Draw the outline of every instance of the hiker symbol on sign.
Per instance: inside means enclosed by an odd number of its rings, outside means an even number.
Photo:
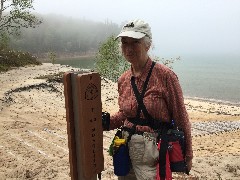
[[[98,97],[98,89],[95,85],[91,83],[91,84],[88,85],[85,92],[85,99],[88,100],[92,100]]]

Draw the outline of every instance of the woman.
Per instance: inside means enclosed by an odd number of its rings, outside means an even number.
[[[123,26],[121,33],[116,37],[121,39],[121,46],[122,52],[126,60],[131,63],[131,67],[129,70],[122,74],[118,81],[119,105],[119,111],[110,117],[110,129],[115,129],[123,126],[127,129],[134,129],[134,133],[131,133],[131,137],[128,144],[129,148],[129,153],[132,164],[132,168],[129,174],[123,177],[119,177],[119,179],[136,179],[140,180],[147,179],[156,179],[157,167],[156,155],[157,146],[146,145],[146,138],[142,136],[147,133],[148,137],[151,137],[150,140],[156,141],[156,132],[155,130],[158,122],[163,122],[169,125],[173,119],[175,126],[183,130],[185,137],[186,149],[185,158],[189,172],[191,168],[193,155],[192,153],[191,130],[190,124],[185,106],[182,91],[179,82],[175,73],[164,65],[158,63],[154,64],[148,54],[152,41],[151,29],[148,24],[141,20],[134,20]],[[171,179],[171,175],[165,175],[165,177],[160,179]],[[147,119],[155,119],[154,123]]]

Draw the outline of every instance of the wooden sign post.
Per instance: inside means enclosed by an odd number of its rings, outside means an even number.
[[[102,116],[101,93],[101,79],[99,74],[95,72],[83,73],[85,72],[66,72],[64,75],[64,85],[65,105],[66,109],[67,129],[68,136],[69,156],[71,179],[74,180],[96,180],[98,174],[102,172],[104,168],[103,145],[103,138],[102,121],[101,116]]]

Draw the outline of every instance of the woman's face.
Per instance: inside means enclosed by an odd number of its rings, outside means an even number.
[[[140,61],[144,61],[148,56],[147,55],[147,53],[149,49],[143,39],[136,39],[128,37],[122,37],[121,40],[121,46],[123,54],[127,61],[131,63],[136,63]]]

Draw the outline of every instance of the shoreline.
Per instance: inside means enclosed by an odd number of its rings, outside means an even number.
[[[95,56],[94,52],[93,54],[79,55],[71,56],[73,55],[69,56],[58,56],[54,59],[60,61],[66,59],[73,59],[82,58],[86,58],[95,57]],[[51,63],[51,59],[47,57],[43,57],[45,58],[37,58],[37,60],[43,63]]]
[[[194,113],[195,111],[199,112],[210,113],[220,115],[229,115],[238,117],[240,113],[234,113],[240,111],[240,104],[232,102],[213,99],[211,99],[195,97],[184,96],[184,99],[187,110],[191,113],[192,112]],[[78,71],[83,71],[81,70],[92,71],[89,69],[85,69],[75,68],[68,65],[57,64],[47,63],[42,63],[42,65],[37,66],[39,65],[24,67],[20,67],[12,69],[13,71],[17,71],[26,68],[30,67],[31,68],[44,66],[51,67],[57,66],[59,70],[59,68],[67,69],[64,71],[73,71],[71,70]],[[117,83],[112,82],[108,79],[107,84],[109,83],[110,86],[114,86],[114,89],[108,88],[107,89],[111,91],[114,96],[113,96],[109,99],[114,99],[115,97],[115,102],[108,101],[112,106],[110,107],[113,107],[117,106],[116,96],[117,97],[118,96],[117,91]],[[102,80],[102,85],[103,83],[105,87],[107,87],[106,82]],[[110,106],[103,103],[103,107],[108,107]],[[105,97],[105,95],[103,95],[104,100],[105,99],[110,97]],[[9,72],[0,72],[3,74]],[[115,90],[114,94],[112,91]],[[240,118],[239,116],[239,121],[240,119]]]
[[[234,102],[222,100],[216,99],[206,98],[196,97],[184,96],[184,99],[189,100],[197,101],[202,102],[212,103],[224,105],[233,106],[240,107],[240,102]]]
[[[231,106],[235,106],[240,107],[240,102],[234,102],[222,100],[215,99],[209,98],[193,97],[188,96],[184,96],[184,99],[188,100],[192,100],[202,102],[214,103],[219,104]]]

